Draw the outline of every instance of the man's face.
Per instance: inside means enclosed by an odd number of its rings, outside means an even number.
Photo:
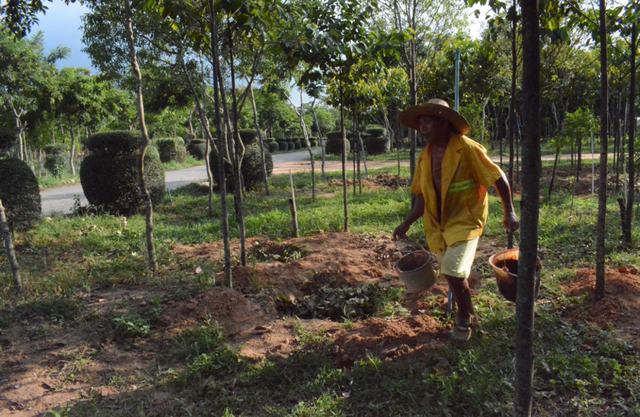
[[[446,135],[445,128],[446,130],[446,124],[441,118],[429,116],[420,116],[418,119],[418,132],[422,135],[426,142],[426,143],[430,143],[441,138]]]

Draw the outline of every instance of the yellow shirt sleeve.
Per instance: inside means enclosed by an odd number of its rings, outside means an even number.
[[[416,169],[410,191],[412,194],[421,195],[423,194],[421,187],[422,167],[422,163],[424,156],[426,153],[426,147],[420,154],[416,165]]]
[[[482,145],[478,144],[474,148],[470,156],[472,169],[476,180],[486,189],[488,189],[504,174],[500,167],[493,162],[489,157],[485,148]]]

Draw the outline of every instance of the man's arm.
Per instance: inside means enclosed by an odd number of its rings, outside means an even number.
[[[519,229],[519,220],[515,213],[512,199],[510,186],[504,172],[501,177],[495,182],[494,186],[502,201],[504,213],[503,222],[505,229],[508,233],[512,233]]]
[[[394,230],[393,235],[393,240],[402,239],[408,239],[406,234],[412,224],[417,220],[424,215],[425,204],[424,195],[417,195],[413,206],[410,212],[402,223]]]

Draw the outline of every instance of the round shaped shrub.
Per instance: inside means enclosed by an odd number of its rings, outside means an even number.
[[[36,177],[30,168],[25,162],[15,158],[8,157],[0,159],[0,198],[5,209],[8,224],[11,229],[24,229],[29,227],[39,219],[41,212],[41,201],[38,182]]]
[[[378,126],[372,126],[368,128],[367,127],[366,131],[368,134],[374,137],[378,137],[383,136],[386,134],[386,130],[384,127]]]
[[[116,131],[100,133],[91,136],[85,141],[85,146],[90,153],[96,156],[111,157],[119,156],[132,153],[141,147],[142,143],[142,137],[140,132],[136,131]]]
[[[287,150],[290,151],[295,150],[295,144],[293,140],[288,140],[287,143],[288,147]]]
[[[390,150],[390,142],[387,136],[370,136],[365,143],[365,147],[367,154],[372,155],[376,155],[388,153]]]
[[[318,138],[316,137],[311,137],[309,138],[311,147],[317,147],[318,145]]]
[[[252,189],[257,185],[262,183],[264,178],[261,163],[261,159],[260,150],[258,144],[254,144],[245,147],[245,152],[241,167],[241,171],[245,189]],[[214,149],[210,153],[210,165],[213,178],[216,184],[219,184],[219,171],[218,156]],[[225,168],[226,188],[228,192],[233,192],[234,188],[232,170],[232,166],[227,162],[225,162]],[[271,154],[265,149],[264,155],[266,168],[268,177],[271,176],[273,169],[273,162]]]
[[[64,144],[51,144],[45,146],[44,150],[46,154],[44,166],[53,176],[59,178],[62,174],[64,170],[65,165],[67,161],[67,156],[68,146]]]
[[[80,169],[80,179],[85,196],[91,205],[110,213],[124,215],[130,215],[135,214],[144,209],[144,204],[139,186],[138,171],[139,150],[131,144],[140,144],[142,139],[133,132],[127,132],[132,142],[126,143],[122,132],[114,132],[117,139],[109,140],[108,133],[100,134],[100,141],[110,145],[95,147],[99,151],[91,154],[82,161]],[[160,205],[164,199],[165,189],[165,180],[164,171],[156,148],[149,146],[145,155],[145,162],[144,169],[146,185],[154,205]],[[118,150],[115,146],[116,142],[124,144],[124,149]],[[92,141],[93,137],[89,137],[88,143]]]
[[[254,129],[241,129],[238,131],[243,144],[246,146],[256,143],[258,140],[258,135],[256,130]]]
[[[17,140],[16,134],[13,130],[1,128],[0,131],[0,156],[6,152],[14,145]]]
[[[160,156],[160,160],[164,163],[174,161],[178,163],[184,163],[187,158],[187,151],[184,145],[183,139],[179,137],[174,137],[170,138],[160,138],[156,140],[156,145],[158,149]]]
[[[288,145],[286,141],[282,139],[279,139],[275,142],[277,142],[279,149],[279,151],[287,151],[288,149]]]
[[[304,139],[302,138],[298,138],[293,141],[294,145],[294,149],[297,150],[301,149],[302,147],[303,142],[304,144]]]
[[[187,152],[197,160],[204,160],[206,153],[206,144],[205,140],[193,139],[186,147]]]
[[[336,155],[342,155],[342,137],[341,132],[338,131],[334,132],[327,132],[327,139],[325,143],[325,149],[326,153]],[[351,149],[350,141],[346,140],[346,148],[348,154]]]
[[[266,142],[266,144],[268,147],[270,154],[279,150],[279,146],[277,142],[275,141],[271,142]]]

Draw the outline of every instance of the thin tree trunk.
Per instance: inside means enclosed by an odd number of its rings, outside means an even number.
[[[514,416],[519,417],[529,417],[531,413],[533,392],[533,365],[534,355],[533,344],[535,293],[535,274],[537,257],[541,163],[540,138],[540,57],[538,1],[521,0],[521,6],[523,26],[522,44],[523,52],[523,100],[524,104],[523,119],[525,135],[523,139],[522,162],[523,166],[522,183],[520,250],[516,306],[515,377]]]
[[[341,126],[342,148],[342,170],[343,192],[343,199],[344,221],[344,232],[348,232],[348,208],[347,189],[346,166],[346,152],[347,154],[346,141],[345,122],[343,94],[343,87],[342,74],[340,74],[339,84],[340,106],[340,120]]]
[[[211,49],[213,73],[214,97],[215,121],[218,144],[219,187],[221,202],[221,226],[223,238],[224,256],[224,283],[226,287],[232,288],[232,278],[230,244],[228,216],[228,205],[226,189],[224,152],[226,145],[226,138],[225,133],[222,128],[220,98],[222,93],[219,86],[222,85],[218,51],[217,23],[215,17],[215,11],[214,0],[209,0],[209,9],[211,41]]]
[[[508,178],[513,194],[514,180],[514,156],[515,146],[514,142],[515,136],[515,113],[516,97],[517,61],[517,24],[516,17],[517,15],[516,0],[513,0],[513,5],[511,39],[512,64],[511,91],[510,107],[508,119],[509,153]],[[508,249],[513,248],[513,233],[507,233],[508,242],[507,245]]]
[[[598,203],[598,209],[596,233],[596,279],[595,298],[598,300],[603,298],[605,294],[605,234],[607,191],[608,115],[608,75],[607,70],[608,66],[607,47],[606,16],[606,0],[600,0],[600,41],[601,85],[600,101],[601,105],[601,143]]]
[[[548,204],[552,203],[551,202],[552,191],[553,189],[556,172],[557,164],[559,158],[560,150],[556,150],[556,151],[553,168],[548,191]]]
[[[146,182],[144,172],[144,160],[149,141],[148,133],[146,128],[142,90],[142,82],[140,70],[138,65],[134,42],[132,24],[132,15],[129,0],[125,0],[125,26],[127,39],[129,47],[129,56],[131,63],[133,73],[136,80],[136,86],[137,106],[138,114],[142,137],[142,143],[140,148],[139,163],[139,184],[146,210],[146,236],[149,265],[150,270],[155,274],[158,268],[158,264],[156,259],[153,232],[153,209],[150,194],[146,186]]]
[[[240,257],[242,266],[246,266],[247,259],[246,254],[246,232],[244,216],[243,197],[243,185],[241,168],[245,150],[244,145],[239,135],[238,125],[239,117],[238,106],[236,94],[235,77],[234,50],[234,45],[231,32],[231,23],[229,17],[227,19],[227,28],[231,77],[231,87],[233,118],[233,124],[232,137],[235,144],[235,154],[234,165],[235,173],[234,177],[235,187],[234,191],[236,211],[236,217],[239,229],[241,250]]]
[[[624,220],[623,235],[624,243],[630,246],[632,243],[632,219],[635,183],[635,168],[634,164],[635,156],[635,141],[636,115],[635,111],[636,81],[636,70],[637,40],[638,36],[637,29],[637,24],[635,21],[632,25],[631,60],[630,99],[629,97],[629,103],[632,103],[629,110],[629,124],[628,147],[629,175],[626,206],[626,215]]]
[[[321,151],[322,161],[321,166],[322,178],[326,180],[325,167],[325,159],[326,157],[324,140],[322,132],[320,127],[315,109],[315,98],[312,103],[312,111],[313,117],[317,127],[320,147],[321,147]]]
[[[256,105],[252,84],[246,76],[245,77],[250,91],[250,95],[252,107],[253,112],[254,124],[259,141],[261,160],[261,168],[263,172],[263,184],[265,188],[265,195],[270,196],[269,187],[268,175],[265,163],[264,148],[264,143],[258,120],[257,106]]]
[[[292,107],[299,118],[300,125],[303,132],[303,136],[305,140],[305,146],[309,153],[310,157],[311,170],[312,178],[312,200],[315,201],[316,197],[315,165],[313,151],[310,143],[308,131],[304,119],[302,103],[303,95],[302,89],[300,89],[300,110],[299,112],[294,103],[289,96],[288,99]]]
[[[74,129],[74,125],[70,116],[68,119],[70,126],[71,143],[70,156],[69,162],[72,176],[75,176],[74,155],[75,157],[76,147],[76,142]]]
[[[4,245],[7,257],[9,261],[14,281],[14,285],[17,292],[22,292],[22,281],[20,275],[20,268],[18,263],[16,257],[11,235],[2,201],[0,199],[0,230],[4,241]]]

